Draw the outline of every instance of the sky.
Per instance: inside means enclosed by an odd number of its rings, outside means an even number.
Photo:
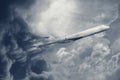
[[[0,77],[3,80],[41,80],[45,79],[46,80],[119,80],[120,66],[120,37],[119,33],[120,25],[119,27],[120,15],[120,9],[119,0],[62,0],[23,0],[25,1],[19,0],[1,0],[0,3],[0,32],[1,37],[0,38],[0,54],[1,60],[0,64],[4,64],[4,66],[0,67],[1,75],[5,75],[4,77]],[[64,44],[59,44],[51,45],[47,47],[41,48],[41,50],[39,53],[38,48],[35,53],[39,56],[32,55],[33,52],[31,52],[31,56],[26,49],[33,44],[28,43],[31,39],[35,42],[40,39],[43,44],[46,40],[41,38],[48,37],[53,38],[59,38],[79,32],[96,26],[101,25],[102,24],[110,26],[110,28],[108,31],[104,32],[91,36],[81,39],[72,43]],[[21,66],[27,64],[31,64],[24,67],[23,67]],[[18,66],[20,66],[20,70],[16,68]],[[20,75],[24,73],[27,76]],[[30,66],[30,70],[26,68]],[[36,69],[39,69],[37,74]],[[23,71],[21,71],[21,67],[22,67]],[[19,74],[14,74],[17,73]]]

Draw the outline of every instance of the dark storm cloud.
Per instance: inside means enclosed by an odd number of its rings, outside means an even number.
[[[10,7],[13,5],[22,6],[26,7],[24,6],[28,7],[33,1],[34,0],[0,0],[0,21],[4,20],[10,16]]]
[[[34,43],[37,39],[38,41],[38,37],[30,33],[27,27],[28,27],[26,23],[25,23],[23,19],[22,20],[19,16],[15,16],[17,17],[14,17],[13,21],[11,21],[7,23],[1,23],[0,26],[1,30],[0,28],[0,65],[3,65],[1,66],[0,67],[0,79],[2,80],[16,80],[20,79],[21,80],[26,77],[27,71],[29,72],[31,70],[28,68],[32,63],[31,58],[32,58],[37,55],[41,53],[41,50],[37,50],[34,52],[30,52],[28,51],[27,53],[27,49],[30,49],[26,46],[30,46],[33,44],[29,41],[32,41],[33,39]],[[33,67],[32,66],[32,71],[35,72],[35,73],[41,72],[46,69],[46,64],[43,63],[46,61],[42,60],[41,61],[40,63],[44,64],[42,65],[38,65],[36,66],[41,66],[40,70],[37,70],[37,72],[36,71],[35,67]],[[34,60],[34,61],[35,62],[38,60]],[[34,66],[38,63],[35,64],[34,62],[34,65]],[[43,40],[42,38],[41,40]],[[13,75],[13,79],[12,78]],[[41,78],[40,76],[39,78]],[[40,40],[40,37],[39,38]]]
[[[34,3],[34,0],[0,0],[0,65],[3,65],[1,66],[0,67],[0,79],[3,80],[16,80],[20,79],[21,80],[25,78],[27,73],[30,69],[27,68],[31,65],[28,65],[33,63],[29,60],[32,58],[37,55],[41,53],[41,48],[40,50],[38,49],[35,51],[31,52],[27,52],[27,48],[28,50],[30,45],[31,47],[32,43],[31,43],[33,39],[34,42],[38,40],[38,36],[36,36],[30,33],[28,27],[28,26],[22,18],[14,11],[16,9],[14,8],[27,9]],[[36,70],[35,68],[37,67],[32,67],[33,70],[30,70],[35,73],[41,72],[46,69],[46,65],[42,65],[46,62],[43,60],[39,63],[43,63],[39,65],[36,65],[41,67],[40,70],[34,71]],[[41,2],[44,2],[44,0],[41,0]],[[42,40],[41,42],[45,41],[42,39],[41,39]],[[41,77],[38,77],[39,80]],[[34,60],[34,62],[36,61],[38,60]],[[35,66],[37,63],[33,65]],[[31,77],[35,78],[34,76]],[[41,78],[45,79],[44,78],[44,77]],[[39,38],[40,40],[40,37]]]

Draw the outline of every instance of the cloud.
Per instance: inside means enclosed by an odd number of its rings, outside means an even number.
[[[97,25],[104,24],[109,24],[115,19],[117,15],[116,10],[117,12],[117,6],[115,2],[112,5],[114,6],[111,6],[111,2],[107,1],[104,4],[104,1],[98,1],[96,0],[94,4],[90,2],[94,2],[91,0],[92,1],[87,1],[79,0],[81,1],[75,0],[70,0],[69,2],[66,0],[55,0],[57,1],[52,0],[48,1],[36,0],[35,4],[33,4],[31,8],[26,10],[27,9],[16,9],[19,14],[22,15],[22,16],[29,25],[32,32],[36,34],[36,35],[45,36],[51,36],[60,37],[74,33],[81,31],[85,29],[93,27]],[[40,4],[43,3],[44,3],[44,5]]]
[[[10,55],[14,56],[16,61],[17,61],[21,63],[29,64],[25,60],[32,58],[31,60],[35,61],[39,61],[41,59],[45,60],[49,69],[48,71],[45,71],[40,74],[33,73],[29,74],[29,72],[32,72],[31,69],[26,68],[31,66],[26,66],[22,67],[23,71],[29,71],[27,72],[23,72],[21,73],[28,74],[25,79],[25,80],[34,79],[38,79],[49,78],[51,75],[53,79],[58,80],[105,80],[110,76],[115,76],[111,74],[116,74],[116,70],[119,69],[118,57],[119,52],[115,55],[111,55],[111,49],[115,48],[114,49],[114,52],[118,50],[115,45],[119,47],[118,40],[113,44],[112,48],[108,45],[110,45],[110,41],[104,36],[109,34],[102,33],[82,39],[70,44],[65,44],[65,46],[61,45],[52,45],[47,47],[48,50],[46,50],[39,55],[35,56],[35,54],[25,57],[22,56],[27,56],[23,54],[29,54],[29,51],[28,53],[24,51],[24,47],[28,44],[24,44],[24,40],[22,40],[28,36],[30,36],[26,33],[28,29],[27,30],[24,26],[26,25],[20,25],[20,23],[15,23],[16,22],[21,22],[21,20],[17,19],[16,18],[13,24],[14,24],[11,32],[6,33],[8,36],[5,40],[9,39],[7,40],[11,41],[6,45],[10,46],[16,50],[10,52],[12,53]],[[66,0],[35,0],[34,4],[32,4],[28,9],[27,7],[18,5],[19,6],[14,6],[15,12],[19,14],[24,20],[28,25],[30,32],[37,35],[42,36],[49,36],[60,37],[74,33],[81,31],[85,29],[93,27],[100,24],[110,24],[115,18],[116,20],[117,12],[117,1],[107,0],[91,0],[87,1],[83,0],[69,0],[69,2]],[[12,67],[11,75],[12,73],[15,79],[23,77],[25,75],[19,75],[19,69],[15,70],[14,69],[18,63],[16,62]],[[13,30],[14,38],[8,33],[12,33]],[[29,39],[37,40],[35,39],[31,35]],[[26,36],[24,36],[20,34],[24,34],[24,30],[26,35]],[[106,58],[107,56],[111,57],[107,60]],[[21,68],[22,64],[18,64],[21,66],[17,66]],[[7,65],[8,68],[10,68],[10,65]],[[7,53],[1,52],[5,55]],[[0,40],[4,41],[1,37]],[[14,73],[14,71],[15,71],[17,72],[18,71],[18,73]],[[41,52],[37,52],[38,55]],[[14,61],[15,60],[11,58],[11,60],[13,60]],[[9,72],[5,72],[10,74]],[[1,35],[3,35],[2,32]],[[32,66],[32,61],[31,64]]]
[[[120,38],[116,39],[112,45],[111,44],[112,53],[115,54],[119,52],[120,52],[119,47],[120,49],[120,39],[118,39]]]

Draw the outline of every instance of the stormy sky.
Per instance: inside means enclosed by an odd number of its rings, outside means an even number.
[[[120,30],[120,0],[10,0],[0,0],[0,80],[119,80],[120,68],[120,34],[119,36]],[[91,36],[87,37],[71,43],[57,44],[52,45],[38,48],[32,46],[36,45],[43,44],[51,39],[60,38],[64,36],[73,34],[80,31],[97,26],[102,24],[110,26],[110,30]]]

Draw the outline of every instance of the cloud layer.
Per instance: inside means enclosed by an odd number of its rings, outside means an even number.
[[[59,44],[51,45],[47,47],[42,47],[39,49],[32,47],[31,46],[39,42],[43,43],[47,40],[41,38],[48,36],[56,37],[60,37],[78,32],[86,29],[91,28],[97,25],[104,24],[109,25],[112,29],[117,28],[110,25],[115,22],[118,18],[118,1],[116,0],[68,0],[70,1],[64,0],[35,0],[33,4],[28,3],[22,6],[16,3],[12,5],[10,10],[14,9],[15,13],[12,15],[19,15],[5,25],[3,23],[1,24],[0,41],[1,46],[0,47],[0,64],[5,63],[4,65],[5,67],[3,71],[4,76],[0,77],[3,80],[9,80],[7,79],[16,80],[37,80],[41,79],[52,80],[110,80],[108,79],[115,80],[119,80],[119,76],[118,76],[120,68],[120,62],[119,64],[120,58],[119,48],[120,46],[119,41],[119,36],[115,37],[115,41],[111,42],[112,41],[111,36],[110,32],[106,33],[102,33],[91,36],[77,41],[73,43],[63,44]],[[34,50],[33,52],[28,50],[29,48]],[[0,71],[2,71],[3,67],[0,67]],[[29,8],[25,6],[30,5]],[[32,1],[27,1],[30,2]]]

